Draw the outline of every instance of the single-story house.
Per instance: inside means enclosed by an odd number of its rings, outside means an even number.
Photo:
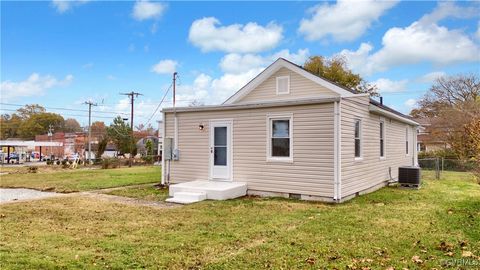
[[[417,165],[416,139],[418,123],[407,116],[371,99],[368,94],[360,94],[315,75],[284,59],[280,58],[268,67],[222,104],[217,106],[163,108],[163,128],[164,140],[170,139],[176,157],[171,160],[163,160],[162,182],[179,183],[198,180],[237,182],[247,183],[247,194],[255,195],[293,197],[309,200],[340,202],[379,188],[398,178],[398,167]]]

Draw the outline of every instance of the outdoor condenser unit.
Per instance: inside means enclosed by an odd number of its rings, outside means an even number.
[[[403,167],[399,167],[398,180],[400,185],[405,186],[419,187],[420,185],[420,168],[418,167],[410,166],[407,166]]]

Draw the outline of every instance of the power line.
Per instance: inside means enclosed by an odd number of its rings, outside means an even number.
[[[47,107],[41,106],[46,109],[57,110],[73,111],[84,112],[88,112],[88,110],[76,109],[67,108],[55,107]],[[115,111],[93,111],[91,112],[100,113],[112,113],[117,114],[128,115],[128,113]],[[22,104],[4,103],[0,103],[1,105],[14,106],[23,107],[28,105],[30,104]]]
[[[81,117],[88,117],[88,115],[69,114],[67,113],[59,113],[59,114],[64,116]],[[95,118],[111,119],[117,117],[115,116],[95,116]],[[7,109],[1,108],[0,111],[6,111],[17,112],[17,110],[11,109]]]
[[[163,95],[162,99],[152,114],[146,122],[145,125],[146,127],[157,112],[161,105],[164,101],[170,89],[172,88],[173,84],[171,84],[167,90],[165,92],[164,97]]]

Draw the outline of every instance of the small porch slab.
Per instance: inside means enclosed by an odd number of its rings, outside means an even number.
[[[247,184],[243,182],[231,182],[209,181],[196,180],[198,181],[193,181],[170,185],[169,190],[169,195],[172,197],[165,201],[170,202],[181,203],[186,204],[201,201],[206,199],[215,200],[226,200],[245,196],[247,191]]]

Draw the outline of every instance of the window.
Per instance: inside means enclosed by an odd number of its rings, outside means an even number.
[[[269,135],[268,136],[268,152],[267,159],[273,161],[292,161],[292,116],[290,115],[285,117],[281,116],[270,116],[268,119],[269,126],[268,131]]]
[[[382,119],[379,126],[380,128],[379,132],[381,133],[379,134],[380,140],[380,157],[383,158],[385,157],[385,123]]]
[[[354,134],[354,138],[355,158],[357,159],[361,159],[361,134],[361,120],[355,120]]]
[[[405,150],[406,155],[409,155],[409,136],[408,127],[404,130],[406,131],[405,134],[405,148],[406,146]]]
[[[281,76],[276,78],[276,91],[277,95],[282,94],[289,94],[290,92],[290,77],[288,76]]]

